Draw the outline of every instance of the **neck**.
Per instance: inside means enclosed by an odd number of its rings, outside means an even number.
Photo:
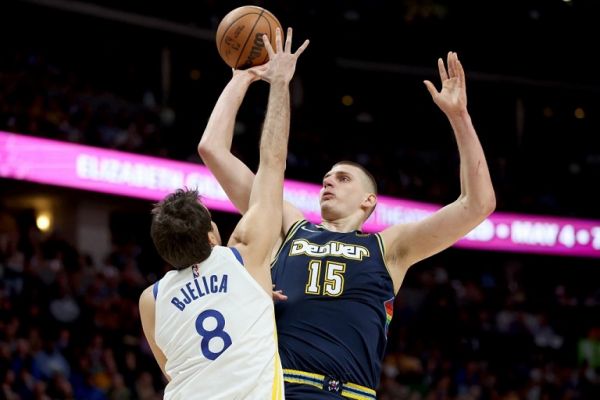
[[[331,219],[323,218],[321,224],[323,227],[330,231],[339,232],[351,232],[355,230],[360,230],[364,221],[363,221],[361,217],[356,215],[351,215],[343,218]]]

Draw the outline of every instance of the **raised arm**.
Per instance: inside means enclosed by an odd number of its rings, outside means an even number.
[[[232,78],[226,86],[216,103],[198,146],[198,152],[204,163],[208,167],[237,209],[244,215],[248,210],[251,190],[255,175],[243,162],[231,153],[231,148],[236,117],[244,97],[251,83],[261,79],[269,64],[243,70],[234,70]],[[284,208],[284,232],[294,222],[303,217],[301,212],[286,201]]]
[[[263,70],[268,66],[264,65],[246,70],[234,70],[232,78],[226,86],[216,103],[198,146],[198,152],[203,161],[213,174],[237,209],[243,214],[248,210],[249,200],[254,174],[245,164],[231,153],[231,148],[236,116],[249,86],[253,82],[261,78],[254,71]]]
[[[484,153],[467,109],[466,84],[464,70],[455,52],[449,52],[447,58],[447,69],[441,57],[438,61],[439,72],[443,87],[439,93],[430,81],[424,82],[434,101],[447,117],[453,130],[457,142],[460,159],[460,178],[461,192],[458,199],[421,221],[408,224],[392,226],[382,232],[388,265],[392,270],[392,275],[397,290],[408,267],[421,260],[448,248],[477,226],[494,211],[496,203],[494,191]]]
[[[283,202],[283,183],[289,133],[290,119],[289,84],[294,74],[297,59],[308,45],[308,40],[294,53],[291,52],[292,33],[291,27],[287,33],[285,48],[282,43],[281,32],[277,29],[276,36],[275,51],[265,35],[263,39],[269,55],[269,61],[266,69],[258,71],[260,77],[270,83],[268,106],[260,142],[260,158],[258,170],[252,185],[249,201],[249,208],[230,237],[230,245],[235,245],[241,252],[247,269],[261,285],[267,293],[271,295],[272,287],[269,266],[271,251],[280,236],[282,224]]]

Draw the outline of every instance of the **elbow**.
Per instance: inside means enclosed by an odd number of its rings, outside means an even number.
[[[480,200],[478,205],[478,209],[483,218],[486,218],[494,212],[496,208],[496,197],[492,188],[489,193]]]
[[[204,135],[203,138],[199,143],[197,147],[197,150],[198,154],[203,161],[205,161],[213,156],[215,152],[215,149],[208,142],[204,140]]]
[[[493,192],[486,204],[485,214],[488,216],[492,214],[496,209],[496,204],[497,206],[495,194]]]
[[[496,199],[493,189],[491,191],[485,194],[481,194],[475,197],[471,196],[467,196],[463,198],[464,203],[464,207],[469,210],[469,214],[478,220],[482,221],[494,212],[496,208]]]

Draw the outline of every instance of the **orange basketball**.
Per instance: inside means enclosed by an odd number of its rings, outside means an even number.
[[[266,34],[274,48],[276,27],[280,29],[283,33],[281,25],[275,16],[267,10],[261,7],[248,5],[239,7],[231,11],[221,20],[216,33],[216,43],[220,55],[227,65],[236,69],[246,69],[250,67],[265,64],[268,60],[268,54],[264,46],[262,35]]]

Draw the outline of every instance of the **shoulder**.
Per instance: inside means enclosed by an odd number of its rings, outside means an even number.
[[[288,231],[297,223],[305,218],[302,212],[292,204],[284,200],[283,213],[283,219],[282,232],[284,233]]]
[[[384,248],[387,265],[393,269],[399,268],[403,270],[408,268],[411,264],[407,264],[407,258],[411,245],[411,237],[410,233],[413,228],[412,223],[405,223],[391,226],[387,228],[378,234],[381,240],[382,246]]]
[[[248,251],[248,246],[241,243],[237,243],[226,246],[215,246],[210,254],[215,256],[213,258],[227,259],[225,260],[231,261],[235,260],[244,266],[244,257]]]
[[[153,293],[153,292],[155,285],[160,281],[158,281],[145,288],[142,292],[140,296],[140,299],[147,299],[145,298],[150,297],[154,298]]]
[[[315,232],[320,230],[315,225],[304,219],[299,219],[290,225],[288,229],[284,232],[283,239],[284,243],[288,239],[293,236],[301,229],[311,232]]]
[[[410,227],[408,226],[411,224],[398,224],[389,227],[384,230],[378,234],[386,247],[389,248],[393,246],[394,248],[398,248],[397,245],[405,240]]]
[[[141,293],[139,300],[139,306],[142,313],[150,308],[154,309],[155,299],[155,292],[158,282],[149,286]]]

